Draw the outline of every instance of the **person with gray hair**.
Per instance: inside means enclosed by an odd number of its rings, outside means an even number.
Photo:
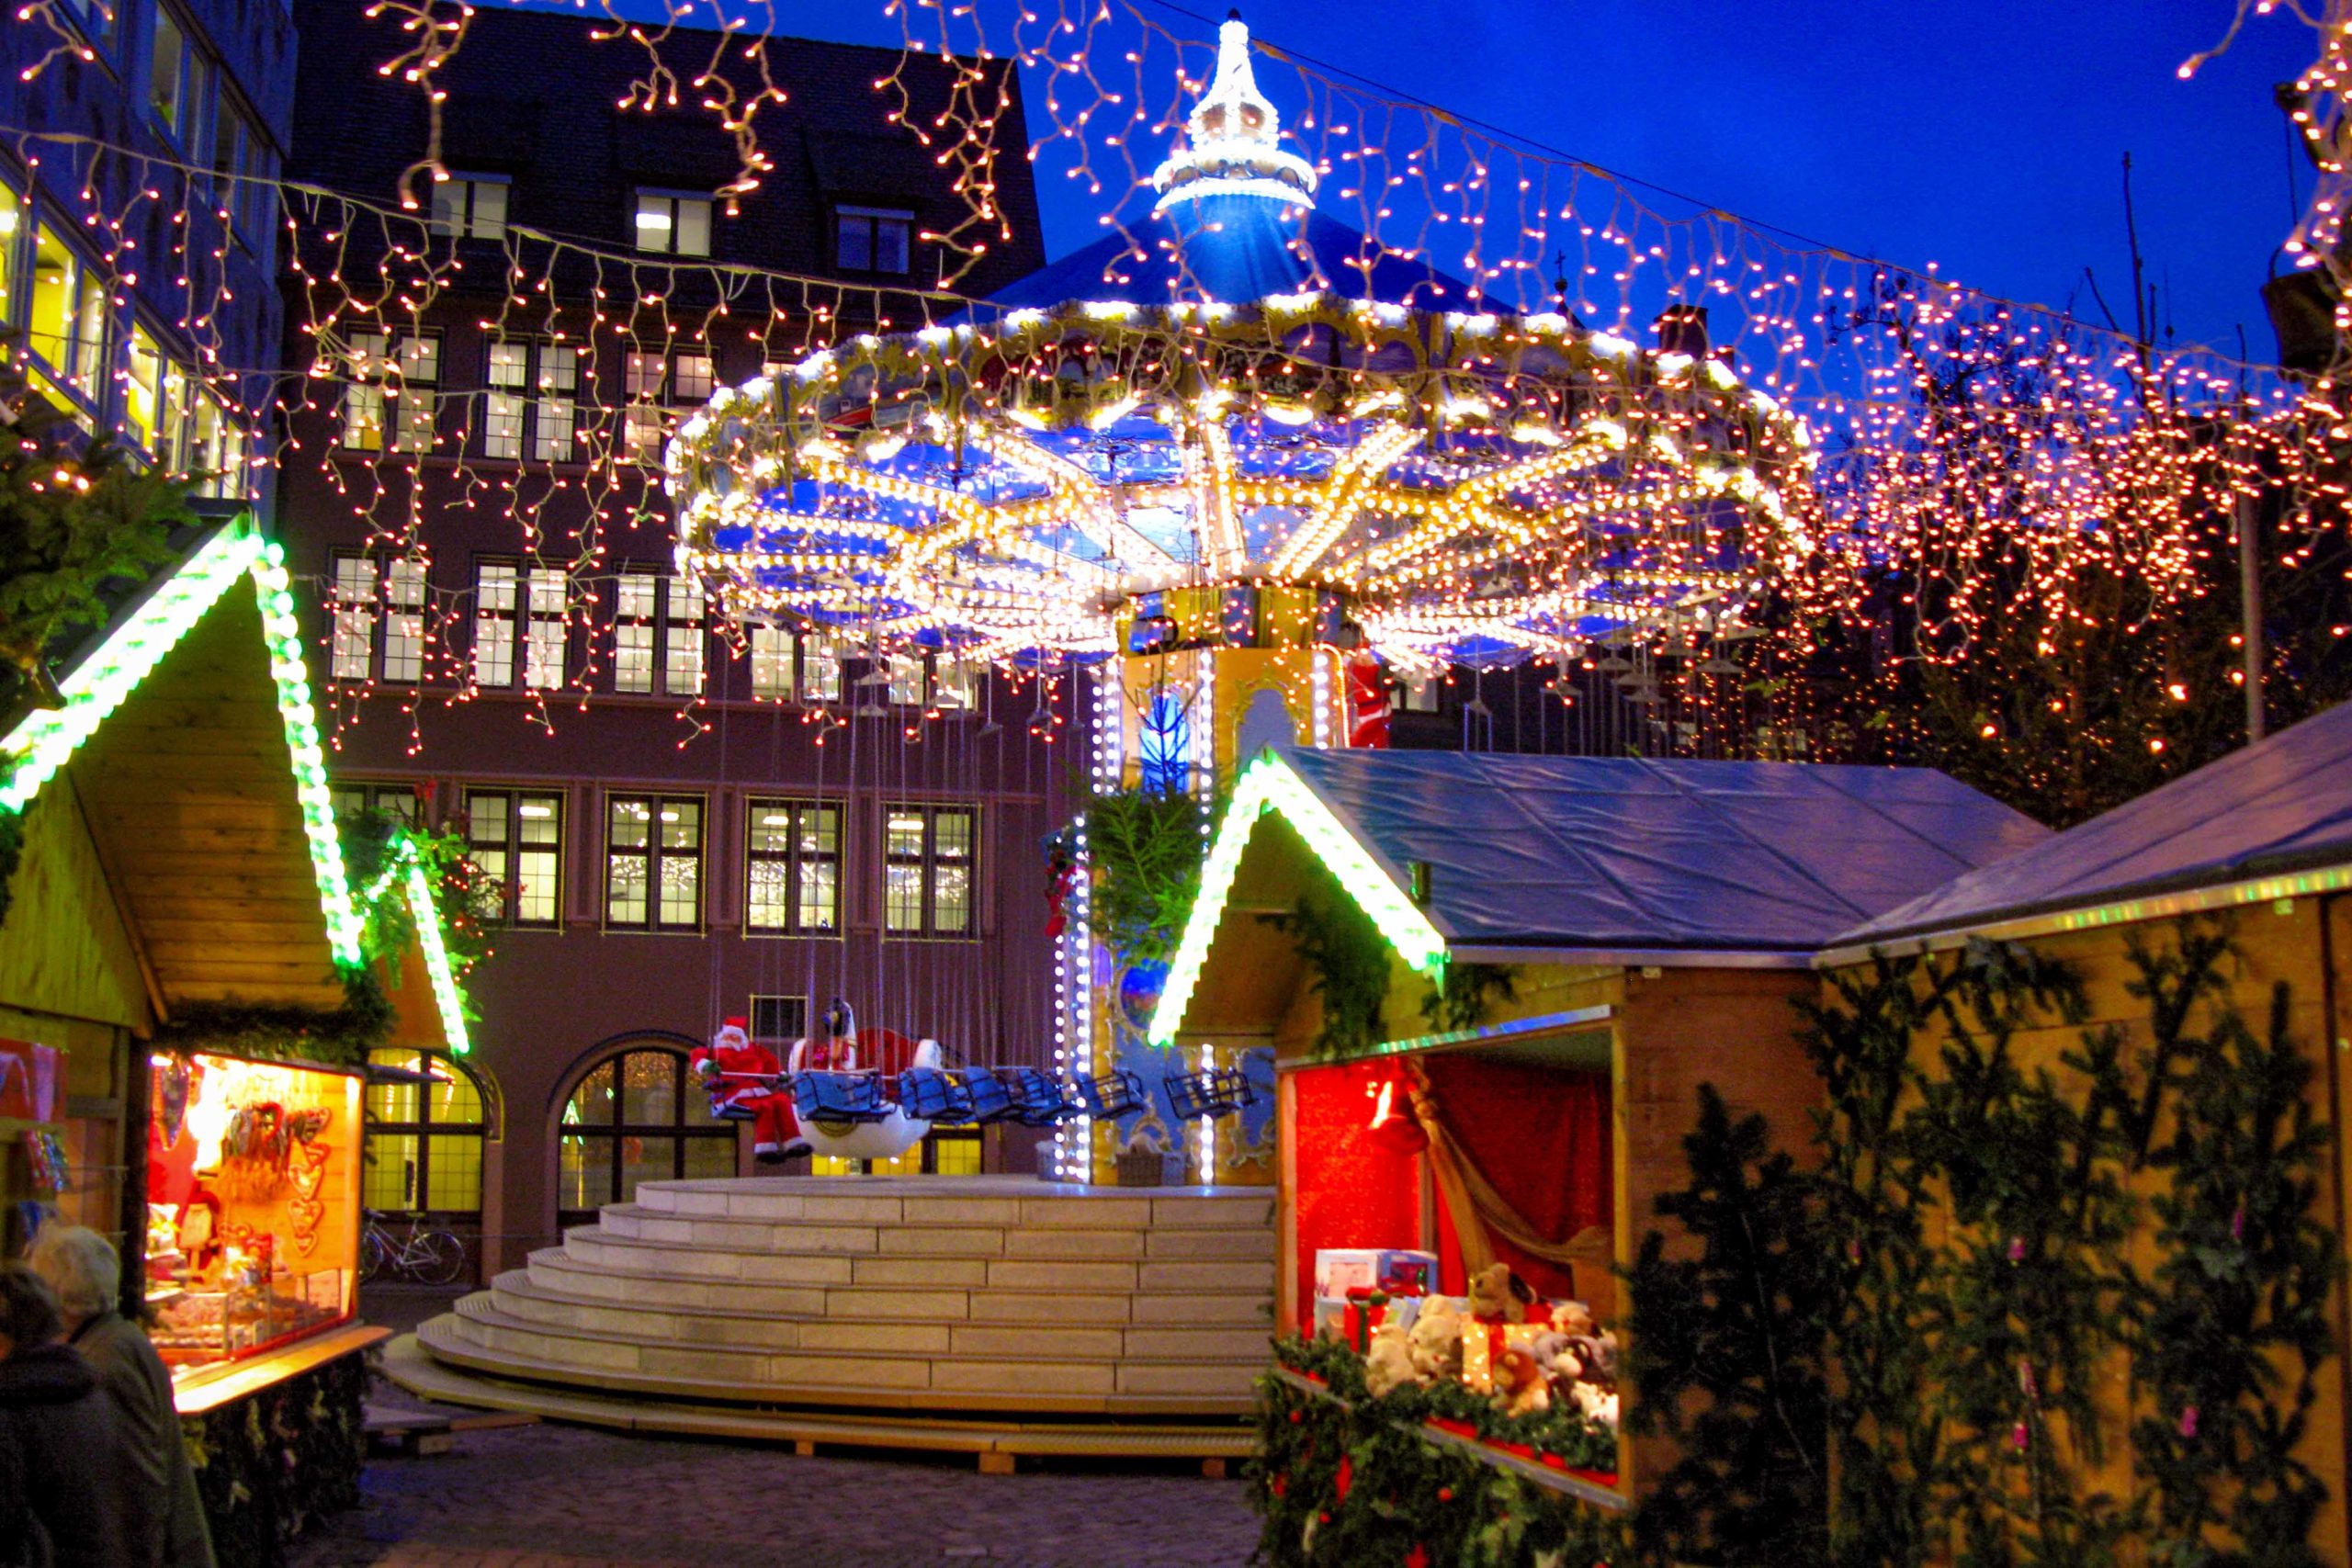
[[[89,1362],[62,1342],[62,1321],[55,1296],[44,1280],[24,1263],[0,1263],[0,1563],[9,1568],[113,1568],[133,1561],[125,1497],[130,1469],[116,1427],[116,1414]]]
[[[214,1568],[214,1554],[175,1408],[169,1372],[143,1331],[118,1311],[121,1269],[117,1253],[107,1238],[85,1227],[52,1221],[40,1229],[26,1259],[59,1297],[68,1342],[94,1367],[115,1409],[118,1438],[124,1450],[124,1472],[135,1494],[128,1501],[133,1529],[124,1562],[143,1568]]]

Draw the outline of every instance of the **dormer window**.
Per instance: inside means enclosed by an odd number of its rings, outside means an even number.
[[[634,239],[638,251],[707,258],[711,254],[712,198],[641,189],[635,199]]]
[[[842,271],[885,273],[902,276],[910,271],[912,215],[911,211],[846,206],[836,208],[836,265]]]
[[[503,240],[506,233],[508,183],[503,177],[478,175],[454,174],[433,186],[432,229],[435,233],[456,238]]]

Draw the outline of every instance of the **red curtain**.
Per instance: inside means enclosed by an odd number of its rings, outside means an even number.
[[[1445,1124],[1470,1163],[1544,1237],[1563,1244],[1589,1226],[1611,1224],[1614,1212],[1610,1083],[1606,1075],[1483,1060],[1466,1054],[1436,1053],[1419,1057]],[[1531,1258],[1497,1237],[1495,1254],[1511,1265],[1541,1295],[1570,1295],[1568,1270]],[[1463,1220],[1441,1208],[1442,1278],[1449,1293],[1465,1289],[1456,1227]]]
[[[1289,1074],[1295,1112],[1290,1131],[1295,1154],[1295,1187],[1293,1194],[1298,1276],[1297,1299],[1303,1327],[1312,1322],[1314,1255],[1317,1248],[1363,1247],[1414,1248],[1419,1245],[1419,1157],[1385,1149],[1369,1136],[1375,1090],[1395,1070],[1351,1064],[1304,1069]]]

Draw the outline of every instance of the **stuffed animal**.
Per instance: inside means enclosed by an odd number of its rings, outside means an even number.
[[[1552,1382],[1563,1388],[1579,1380],[1585,1371],[1583,1362],[1569,1337],[1554,1330],[1545,1330],[1534,1336],[1527,1344],[1527,1349]]]
[[[1397,1318],[1390,1317],[1374,1331],[1365,1359],[1365,1379],[1369,1392],[1377,1398],[1399,1387],[1419,1381],[1407,1332]]]
[[[1571,1337],[1569,1343],[1582,1367],[1582,1377],[1587,1381],[1597,1382],[1606,1387],[1613,1387],[1616,1378],[1618,1342],[1612,1330],[1595,1335]]]
[[[1618,1425],[1620,1409],[1619,1394],[1612,1392],[1605,1392],[1593,1383],[1580,1382],[1573,1386],[1573,1395],[1580,1412],[1587,1420],[1613,1428]]]
[[[1424,1382],[1456,1380],[1461,1376],[1463,1349],[1462,1336],[1464,1319],[1453,1297],[1430,1297],[1421,1308],[1408,1336],[1412,1365],[1419,1380]]]
[[[1503,1350],[1494,1362],[1495,1400],[1506,1416],[1516,1416],[1547,1412],[1551,1405],[1550,1384],[1544,1370],[1530,1350],[1514,1345]]]
[[[1588,1305],[1578,1300],[1556,1303],[1551,1310],[1550,1322],[1554,1330],[1573,1338],[1592,1337],[1597,1331],[1595,1319]]]
[[[1515,1323],[1523,1320],[1526,1307],[1535,1300],[1532,1289],[1506,1264],[1498,1262],[1480,1271],[1469,1281],[1468,1297],[1471,1316],[1477,1321],[1491,1323]]]

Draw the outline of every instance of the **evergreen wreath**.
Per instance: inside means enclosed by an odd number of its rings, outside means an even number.
[[[1383,1012],[1390,981],[1390,949],[1374,922],[1326,871],[1317,894],[1301,894],[1289,914],[1261,915],[1259,919],[1291,937],[1312,975],[1311,987],[1321,1002],[1322,1021],[1312,1049],[1319,1056],[1337,1057],[1356,1054],[1386,1039]]]

